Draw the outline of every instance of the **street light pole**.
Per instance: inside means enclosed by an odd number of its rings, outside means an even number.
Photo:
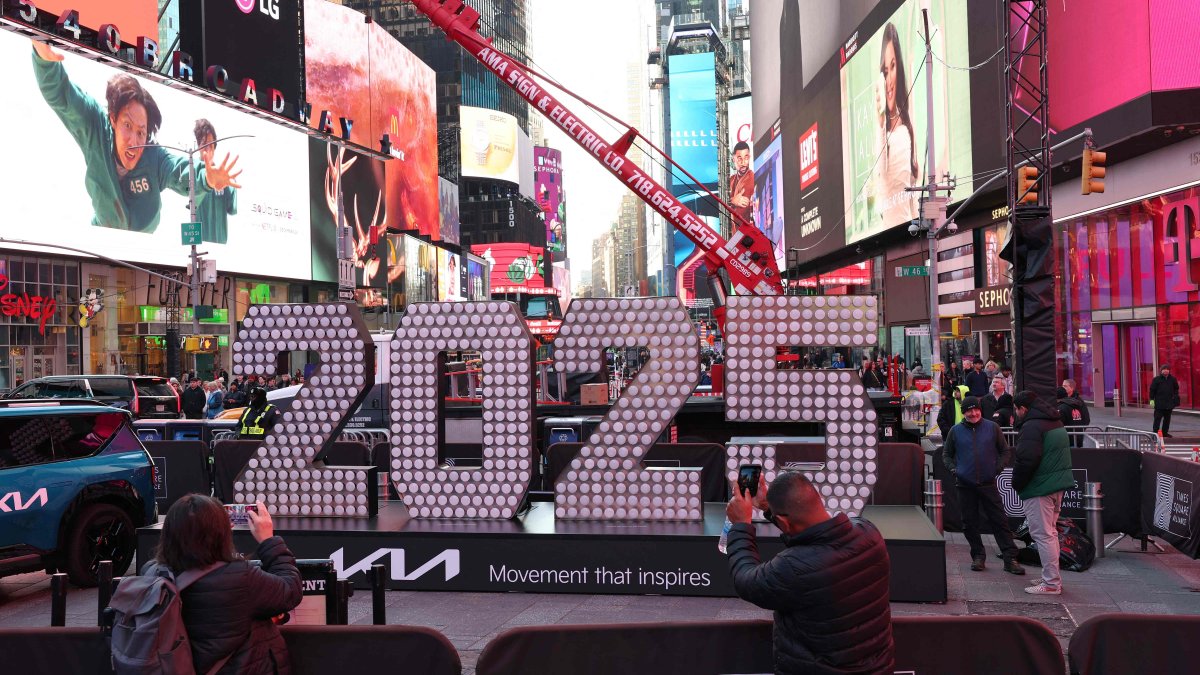
[[[189,168],[189,185],[188,196],[189,222],[197,223],[195,154],[222,141],[238,138],[253,138],[248,134],[239,134],[216,139],[189,149],[181,148],[155,143],[133,146],[129,149],[136,149],[157,146],[187,155]],[[172,284],[170,296],[175,299],[168,308],[167,334],[168,356],[175,355],[168,359],[168,376],[173,375],[180,371],[178,360],[179,338],[178,331],[179,305],[176,284]],[[190,245],[189,268],[189,293],[192,310],[192,336],[200,333],[198,310],[199,292],[199,255],[196,244]]]
[[[932,389],[940,394],[940,375],[942,364],[940,342],[940,318],[938,312],[938,279],[937,238],[944,218],[945,202],[938,199],[937,193],[938,189],[936,167],[933,76],[933,58],[928,8],[922,8],[926,46],[925,65],[927,89],[927,168],[928,183],[921,201],[921,220],[928,218],[928,247],[929,263],[928,270],[931,359],[930,368]]]

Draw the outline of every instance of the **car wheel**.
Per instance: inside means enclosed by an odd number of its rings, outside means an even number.
[[[95,503],[83,507],[71,521],[64,544],[63,567],[72,583],[81,587],[93,587],[97,585],[99,562],[110,559],[113,563],[113,576],[120,576],[125,573],[133,559],[136,543],[136,535],[132,519],[126,511],[115,505],[103,503]]]

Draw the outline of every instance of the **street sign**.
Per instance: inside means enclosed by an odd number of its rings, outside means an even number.
[[[903,329],[906,337],[930,336],[930,327],[927,325],[920,325],[918,326],[907,326]]]
[[[181,224],[182,232],[182,245],[198,245],[202,244],[201,231],[201,222],[185,222]]]
[[[923,277],[928,276],[928,266],[898,266],[896,269],[896,277]]]

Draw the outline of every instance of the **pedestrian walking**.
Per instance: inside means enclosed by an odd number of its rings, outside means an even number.
[[[968,388],[968,394],[981,398],[987,396],[990,379],[983,371],[983,363],[981,359],[976,358],[973,362],[973,370],[967,373],[963,382]]]
[[[1173,437],[1169,434],[1172,411],[1180,404],[1179,385],[1178,380],[1171,374],[1169,365],[1164,364],[1160,369],[1160,374],[1153,379],[1149,389],[1150,403],[1154,410],[1153,424],[1152,431],[1156,433],[1161,429],[1164,439]]]
[[[1011,461],[1012,451],[1005,440],[999,425],[983,416],[980,399],[969,395],[962,401],[963,421],[952,427],[943,445],[943,458],[946,468],[954,475],[963,523],[963,533],[970,546],[972,572],[985,570],[986,553],[979,528],[981,516],[987,520],[1003,559],[1005,571],[1017,575],[1022,575],[1026,572],[1016,559],[1017,551],[996,483],[996,478]]]
[[[1073,379],[1065,379],[1058,391],[1058,407],[1060,418],[1068,432],[1073,449],[1082,447],[1082,429],[1090,425],[1090,413],[1086,404],[1078,394],[1076,384]]]
[[[1059,563],[1060,552],[1057,525],[1064,491],[1074,487],[1069,439],[1057,411],[1031,391],[1025,390],[1018,393],[1014,399],[1018,433],[1016,445],[1012,484],[1022,501],[1022,506],[1042,567],[1041,582],[1024,589],[1029,594],[1059,595],[1063,591]]]

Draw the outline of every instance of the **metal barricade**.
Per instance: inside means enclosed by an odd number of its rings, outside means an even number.
[[[1144,452],[1161,452],[1158,436],[1149,431],[1110,425],[1105,427],[1103,431],[1087,431],[1085,436],[1097,445],[1093,447],[1134,449]]]

